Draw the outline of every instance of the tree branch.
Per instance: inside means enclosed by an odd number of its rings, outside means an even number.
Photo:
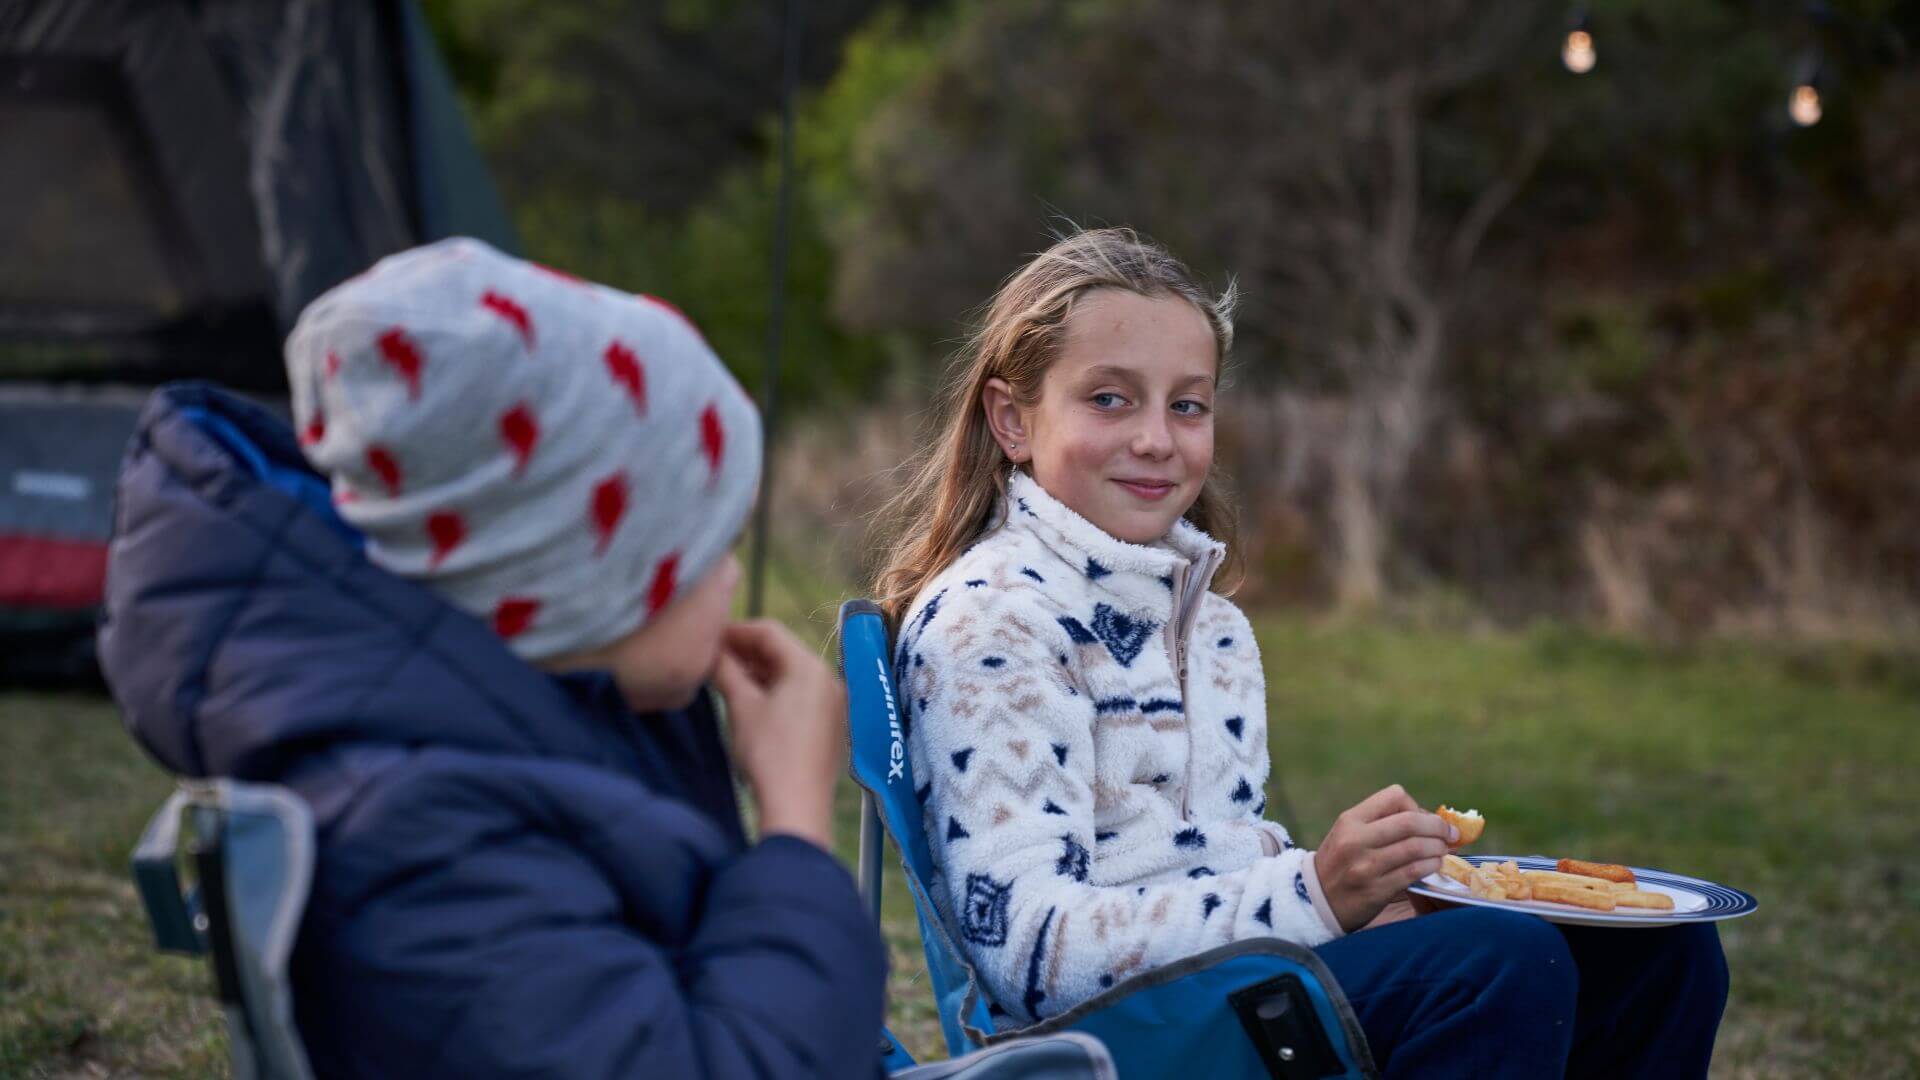
[[[1513,161],[1498,179],[1481,192],[1454,231],[1445,255],[1443,282],[1459,282],[1471,264],[1488,229],[1519,193],[1538,164],[1549,142],[1548,124],[1537,114],[1530,124]]]

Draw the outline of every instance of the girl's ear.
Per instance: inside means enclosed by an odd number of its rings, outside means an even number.
[[[1021,410],[1015,399],[1010,386],[1003,378],[988,378],[982,389],[981,404],[990,430],[1009,460],[1016,464],[1029,460],[1031,456],[1027,427]]]

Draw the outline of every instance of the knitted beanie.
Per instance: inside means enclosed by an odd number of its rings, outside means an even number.
[[[694,327],[670,304],[578,280],[509,256],[475,240],[457,237],[395,255],[314,300],[301,315],[285,347],[294,417],[307,458],[330,480],[340,514],[367,537],[368,558],[393,573],[425,583],[463,610],[488,621],[519,656],[534,660],[608,644],[643,625],[726,554],[750,509],[761,466],[761,429],[756,409]]]

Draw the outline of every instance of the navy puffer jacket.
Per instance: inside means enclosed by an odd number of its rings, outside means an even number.
[[[313,890],[293,964],[297,1020],[319,1076],[841,1077],[876,1074],[885,952],[844,869],[825,852],[792,837],[746,844],[710,703],[652,716],[627,711],[606,674],[549,677],[516,658],[481,622],[368,562],[280,419],[215,388],[185,385],[160,390],[146,408],[122,468],[100,646],[108,679],[134,737],[172,773],[285,783],[314,807],[320,844]]]

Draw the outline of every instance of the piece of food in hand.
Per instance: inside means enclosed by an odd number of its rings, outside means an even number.
[[[1556,881],[1537,879],[1531,882],[1532,900],[1557,902],[1596,911],[1612,911],[1617,907],[1616,895],[1609,891],[1602,891]]]
[[[1474,870],[1473,866],[1464,859],[1456,855],[1449,853],[1443,857],[1442,873],[1447,877],[1463,885],[1471,885],[1471,876]]]
[[[1613,894],[1617,907],[1622,908],[1661,911],[1670,911],[1674,909],[1672,897],[1666,894],[1641,891],[1637,889]]]
[[[1622,883],[1633,883],[1635,878],[1630,868],[1617,864],[1605,864],[1565,858],[1560,858],[1555,867],[1560,872]]]
[[[1458,830],[1458,840],[1449,845],[1453,847],[1459,847],[1472,844],[1479,838],[1485,826],[1485,820],[1477,811],[1472,809],[1462,812],[1443,804],[1434,812],[1440,817]]]

